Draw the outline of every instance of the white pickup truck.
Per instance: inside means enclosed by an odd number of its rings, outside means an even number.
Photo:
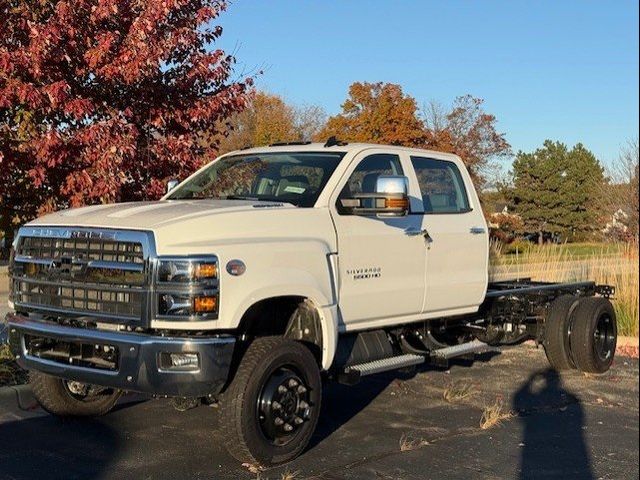
[[[364,375],[425,363],[446,364],[451,358],[473,354],[489,345],[512,344],[531,338],[543,345],[551,365],[558,369],[576,368],[588,372],[605,372],[611,364],[616,346],[616,317],[609,299],[614,288],[589,282],[559,284],[521,280],[488,283],[489,235],[477,194],[461,159],[454,155],[402,147],[344,143],[331,138],[325,144],[296,143],[241,150],[224,155],[180,183],[168,182],[168,194],[160,201],[91,206],[49,214],[22,227],[14,241],[10,270],[9,342],[20,366],[31,371],[32,390],[44,409],[61,416],[98,415],[108,413],[124,390],[178,398],[183,405],[218,402],[230,453],[241,461],[272,465],[291,460],[304,450],[318,422],[323,381],[334,380],[354,385]]]

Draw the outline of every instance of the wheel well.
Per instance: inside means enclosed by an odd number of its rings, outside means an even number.
[[[282,336],[299,341],[309,348],[319,363],[321,362],[322,350],[322,331],[319,313],[311,300],[302,296],[281,296],[266,299],[259,301],[250,307],[243,315],[238,330],[239,337],[250,342],[253,338],[268,336]]]

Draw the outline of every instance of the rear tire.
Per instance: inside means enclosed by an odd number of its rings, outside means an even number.
[[[588,373],[604,373],[609,370],[614,358],[617,342],[617,328],[616,315],[612,304],[608,299],[601,297],[585,297],[580,300],[574,311],[570,340],[572,356],[578,369]]]
[[[37,372],[31,372],[29,379],[30,387],[35,397],[43,409],[51,414],[64,417],[99,416],[106,414],[111,410],[121,395],[123,391],[69,381]],[[81,393],[86,390],[86,394]]]
[[[545,322],[545,337],[543,343],[544,349],[548,360],[551,366],[558,371],[574,369],[575,365],[571,357],[571,350],[569,336],[573,314],[574,310],[579,302],[579,298],[571,295],[564,295],[555,299],[550,306]]]
[[[315,429],[319,417],[321,398],[321,381],[319,368],[314,357],[307,347],[298,342],[280,337],[263,337],[253,341],[242,358],[231,383],[221,397],[220,408],[221,428],[227,439],[227,451],[239,461],[266,466],[271,466],[287,462],[298,456],[306,447]]]

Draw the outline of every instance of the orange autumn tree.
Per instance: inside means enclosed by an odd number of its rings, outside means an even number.
[[[399,85],[379,82],[378,83],[356,82],[349,87],[349,96],[342,105],[342,112],[329,118],[326,125],[316,136],[317,140],[323,141],[331,136],[335,136],[344,141],[357,142],[370,142],[384,144],[412,146],[421,145],[425,139],[425,134],[422,121],[418,117],[418,109],[415,99],[403,93],[402,89]]]
[[[282,142],[308,141],[324,126],[326,115],[321,107],[313,105],[298,106],[287,103],[281,96],[257,90],[251,92],[246,108],[242,111],[231,116],[226,122],[226,130],[219,140],[219,154],[248,147],[253,147]]]
[[[296,140],[296,135],[294,121],[295,116],[293,108],[286,104],[280,97],[263,92],[257,91],[252,94],[247,106],[243,111],[235,114],[228,121],[229,129],[220,141],[219,152],[223,153],[244,148]]]
[[[477,187],[484,185],[484,176],[496,158],[511,155],[511,150],[504,134],[497,131],[497,118],[483,110],[483,100],[469,95],[457,97],[449,109],[434,103],[420,111],[414,98],[404,93],[401,87],[397,84],[357,82],[350,85],[348,97],[342,106],[342,112],[329,118],[327,124],[316,137],[320,142],[333,135],[342,140],[354,142],[367,142],[424,148],[456,154],[462,158],[470,172]]]

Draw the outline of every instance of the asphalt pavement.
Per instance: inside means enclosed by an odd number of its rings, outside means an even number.
[[[11,389],[0,393],[0,479],[110,479],[133,478],[158,479],[281,479],[285,473],[294,474],[296,479],[317,478],[326,480],[349,479],[629,479],[638,478],[638,361],[618,356],[612,370],[603,376],[588,376],[574,371],[560,376],[549,370],[542,350],[528,344],[481,356],[473,363],[459,363],[449,370],[423,369],[371,376],[353,388],[330,383],[325,389],[320,425],[307,451],[293,463],[274,469],[257,472],[253,466],[239,464],[225,452],[225,440],[217,430],[218,409],[206,405],[182,413],[173,409],[168,401],[126,396],[112,413],[97,419],[63,420],[46,415],[34,403],[28,391]],[[497,402],[510,414],[501,424],[485,430],[479,427],[484,408]],[[471,390],[470,397],[451,403],[444,399],[444,392]]]

